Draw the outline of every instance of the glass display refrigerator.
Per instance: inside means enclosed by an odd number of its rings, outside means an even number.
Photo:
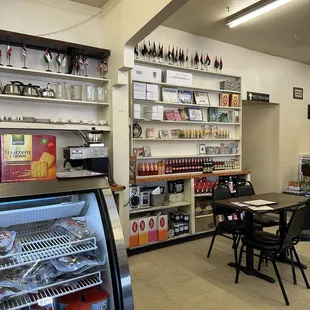
[[[107,179],[100,177],[87,178],[0,184],[0,310],[19,309],[55,309],[59,310],[70,309],[86,309],[129,310],[133,309],[133,301],[130,276],[124,239],[115,203]]]

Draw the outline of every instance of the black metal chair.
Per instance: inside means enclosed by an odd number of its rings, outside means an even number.
[[[308,290],[310,287],[305,272],[297,253],[295,246],[298,242],[305,223],[306,216],[308,212],[308,203],[305,203],[296,207],[289,222],[285,237],[282,241],[280,236],[263,231],[254,231],[252,235],[242,237],[242,244],[240,251],[239,261],[237,265],[235,283],[238,283],[243,252],[245,246],[249,246],[261,252],[259,266],[260,267],[263,256],[267,257],[271,260],[286,304],[289,305],[289,301],[280,275],[276,263],[276,255],[284,251],[289,251],[291,260],[293,278],[294,284],[297,284],[294,261],[294,255]]]
[[[263,214],[255,214],[253,219],[254,223],[260,224],[263,227],[270,227],[279,226],[280,223],[279,214],[271,213],[265,213]],[[251,182],[247,181],[243,181],[245,182],[238,182],[236,185],[236,191],[237,197],[242,197],[255,195],[255,191]]]
[[[246,230],[246,221],[240,219],[240,214],[237,214],[238,218],[237,220],[229,220],[227,216],[231,216],[237,212],[232,209],[227,208],[218,206],[214,203],[219,200],[229,199],[233,197],[228,187],[224,185],[220,185],[218,188],[212,187],[212,203],[214,224],[215,228],[209,249],[207,257],[210,257],[216,236],[216,235],[220,235],[229,239],[233,240],[233,244],[232,246],[234,250],[235,261],[237,264],[237,254],[238,240],[240,236],[245,234]],[[218,216],[224,216],[224,221],[218,221]],[[232,237],[225,235],[227,234],[233,235]]]

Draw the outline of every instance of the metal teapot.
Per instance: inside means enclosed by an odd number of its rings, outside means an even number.
[[[57,97],[55,95],[55,92],[52,88],[51,90],[50,83],[48,83],[46,88],[42,89],[41,92],[41,97],[48,98],[53,98]]]
[[[3,94],[10,95],[21,95],[22,93],[22,91],[23,83],[18,81],[10,81],[10,83],[5,85],[3,90]]]

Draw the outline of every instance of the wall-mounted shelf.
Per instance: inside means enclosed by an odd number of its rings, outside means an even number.
[[[30,35],[21,33],[8,31],[4,30],[0,30],[0,43],[4,44],[8,44],[8,41],[12,45],[22,47],[24,43],[28,48],[46,51],[48,48],[51,52],[62,53],[67,52],[68,55],[73,54],[78,54],[84,55],[90,58],[94,58],[100,60],[109,56],[111,50],[99,48],[68,42],[47,38]]]
[[[150,105],[161,105],[165,106],[184,107],[200,108],[205,109],[216,108],[221,109],[236,110],[240,110],[243,108],[239,107],[221,106],[213,106],[202,104],[188,104],[177,102],[173,102],[157,101],[145,100],[137,99],[133,99],[132,98],[133,102],[141,104]]]
[[[56,99],[40,97],[30,97],[26,96],[10,95],[0,94],[0,100],[4,100],[21,101],[36,103],[41,103],[62,104],[78,105],[87,106],[108,106],[109,104],[110,103],[102,102],[98,102],[86,101],[76,100]]]
[[[153,175],[149,176],[137,176],[135,180],[130,181],[131,184],[140,183],[156,182],[165,181],[182,180],[186,180],[191,179],[197,177],[212,177],[236,175],[246,175],[250,174],[250,170],[243,170],[237,169],[235,170],[228,170],[218,171],[211,173],[205,174],[201,172],[177,173],[175,174]]]
[[[174,139],[168,138],[170,139],[162,138],[133,138],[134,141],[159,141],[157,142],[166,141],[178,141],[176,142],[183,141],[202,141],[206,142],[223,141],[240,141],[241,139],[228,138],[224,139],[209,139],[201,138],[197,139],[183,138],[185,139],[179,138]],[[229,155],[231,155],[230,153]]]
[[[183,124],[196,125],[194,124],[201,125],[201,124],[208,125],[241,125],[241,123],[237,123],[221,122],[216,122],[198,121],[179,121],[161,120],[154,120],[143,118],[136,119],[138,118],[136,118],[132,119],[136,122],[156,122],[178,124]]]
[[[52,78],[56,80],[67,79],[65,80],[79,81],[87,83],[97,83],[101,84],[104,83],[108,83],[109,81],[110,80],[96,77],[84,76],[69,74],[43,71],[30,69],[25,69],[14,67],[0,66],[0,73],[8,73],[12,74],[23,75],[39,77]]]
[[[149,82],[141,80],[134,80],[131,82],[136,82],[149,84],[153,84],[166,87],[172,87],[182,89],[187,89],[195,91],[205,92],[222,93],[241,94],[241,92],[239,91],[226,90],[216,89],[200,88],[185,86],[178,85],[165,83],[166,82]]]
[[[97,131],[98,130],[107,131],[105,132],[110,132],[111,130],[109,126],[86,125],[80,124],[61,124],[43,123],[39,123],[17,122],[0,122],[0,129],[14,129],[35,130],[50,130],[69,131],[82,130],[86,130],[90,131],[91,129],[95,127]]]
[[[238,79],[242,77],[219,72],[214,72],[205,70],[201,70],[193,68],[189,68],[185,67],[177,66],[166,64],[164,63],[152,62],[145,60],[139,59],[135,59],[135,63],[136,63],[140,65],[153,66],[160,67],[171,70],[179,70],[190,73],[197,74],[205,75],[210,77],[221,78],[231,78]]]
[[[143,160],[162,159],[167,159],[186,158],[206,158],[221,157],[225,157],[240,156],[240,154],[226,154],[208,155],[195,155],[197,154],[190,155],[186,154],[188,155],[167,155],[159,156],[141,157],[143,156],[137,157],[137,160]]]
[[[142,208],[131,210],[128,212],[131,214],[135,214],[139,213],[156,211],[161,210],[176,208],[180,207],[189,206],[191,205],[191,203],[187,201],[181,201],[179,202],[171,203],[168,205],[164,205],[157,207]]]

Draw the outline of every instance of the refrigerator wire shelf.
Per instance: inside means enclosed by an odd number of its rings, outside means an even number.
[[[30,230],[28,226],[23,230],[18,231],[17,234],[19,240],[22,246],[22,252],[6,256],[0,259],[0,271],[20,266],[34,263],[51,259],[85,252],[95,250],[97,249],[96,241],[95,237],[93,237],[76,241],[70,241],[70,236],[64,233],[52,231],[52,226],[48,224],[38,225],[37,230],[33,225]]]
[[[0,310],[10,310],[19,309],[39,303],[45,300],[49,301],[48,300],[79,291],[95,286],[102,284],[101,276],[100,271],[92,274],[78,277],[77,283],[76,287],[68,286],[57,286],[64,283],[74,280],[75,278],[53,284],[53,286],[40,289],[38,293],[33,294],[29,295],[22,295],[6,301],[0,302]]]

